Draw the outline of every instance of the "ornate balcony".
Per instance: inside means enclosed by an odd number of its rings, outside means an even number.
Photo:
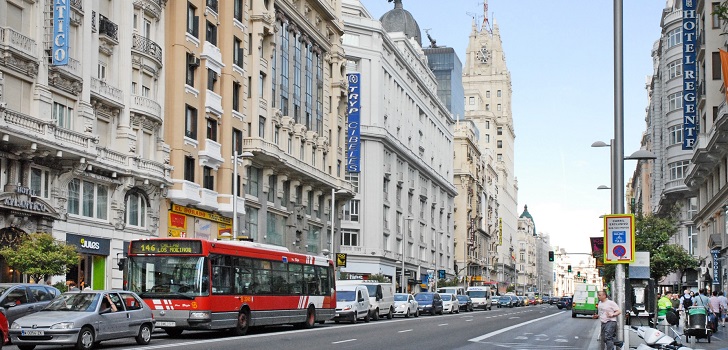
[[[37,74],[39,64],[38,57],[38,51],[36,42],[32,39],[9,27],[0,27],[0,57],[4,57],[4,60],[0,60],[0,64],[15,70],[34,79]]]
[[[144,10],[144,12],[153,18],[157,20],[161,18],[162,8],[162,0],[138,0],[134,2],[134,7],[138,9],[140,8]]]
[[[55,87],[73,94],[79,94],[82,90],[83,82],[81,68],[81,62],[69,56],[67,65],[59,66],[48,65],[49,77],[49,84]]]
[[[98,28],[99,38],[105,42],[110,45],[118,45],[118,25],[109,20],[108,18],[100,14],[99,15],[99,26]]]
[[[51,121],[43,120],[8,109],[0,109],[0,128],[3,132],[22,139],[26,139],[44,143],[49,146],[73,151],[91,158],[96,154],[96,143],[98,140],[96,136],[77,132],[59,127]]]
[[[160,104],[155,101],[154,100],[140,95],[132,94],[132,99],[131,103],[130,110],[135,113],[143,114],[150,119],[159,123],[162,123],[161,108]]]
[[[110,104],[120,106],[124,106],[124,98],[122,90],[111,85],[97,78],[91,77],[91,93],[112,103]]]
[[[184,180],[172,179],[173,187],[168,191],[167,198],[177,204],[184,205],[198,205],[202,200],[200,193],[201,186],[196,183]]]
[[[158,67],[158,68],[162,68],[162,50],[160,46],[153,41],[141,35],[133,34],[132,50],[144,55],[153,60],[154,60]]]

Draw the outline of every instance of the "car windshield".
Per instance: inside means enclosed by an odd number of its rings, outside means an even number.
[[[443,301],[450,301],[452,300],[452,296],[449,294],[443,294],[441,297]]]
[[[508,296],[502,296],[498,299],[501,301],[509,301],[512,299]]]
[[[399,294],[394,296],[394,301],[406,301],[408,300],[408,296],[406,295],[399,295]]]
[[[100,293],[65,293],[55,299],[42,310],[47,311],[67,311],[90,312],[95,312],[97,304],[100,297]]]
[[[466,296],[461,295],[457,296],[457,298],[459,301],[467,302],[468,301],[468,297]]]
[[[484,291],[468,291],[467,294],[469,296],[472,298],[486,298],[486,292]]]
[[[433,299],[433,295],[431,294],[419,294],[415,295],[415,300],[420,301],[432,301]]]
[[[184,299],[193,299],[197,296],[205,296],[209,294],[210,286],[210,281],[206,258],[190,256],[133,256],[129,258],[128,269],[129,290],[136,292],[141,298],[158,298],[162,297]],[[213,284],[213,289],[217,287]]]
[[[339,302],[346,302],[355,301],[355,291],[337,291],[336,293],[338,303]]]

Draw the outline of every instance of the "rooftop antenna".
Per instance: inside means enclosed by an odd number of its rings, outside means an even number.
[[[482,25],[481,30],[484,29],[488,31],[488,32],[492,32],[492,28],[489,22],[488,15],[488,0],[484,0],[484,2],[477,4],[483,4],[483,21]]]
[[[431,37],[429,33],[429,31],[433,28],[427,28],[422,30],[426,31],[425,32],[429,41],[430,41],[430,48],[437,48],[436,40]]]

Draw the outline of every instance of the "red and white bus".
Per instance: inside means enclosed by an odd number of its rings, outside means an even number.
[[[334,317],[336,305],[333,261],[324,257],[293,253],[286,248],[250,242],[222,241],[210,241],[198,239],[137,239],[129,243],[126,288],[139,294],[153,310],[156,326],[163,329],[171,336],[179,335],[185,330],[206,330],[229,329],[236,335],[244,335],[251,326],[293,324],[303,328],[310,328],[317,322],[322,323]]]

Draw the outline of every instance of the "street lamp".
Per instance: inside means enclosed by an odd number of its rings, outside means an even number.
[[[407,224],[403,233],[402,255],[401,270],[401,282],[400,287],[402,293],[406,293],[405,280],[405,254],[407,242],[408,229],[412,228],[411,227],[411,222],[415,219],[411,216],[409,216],[405,219]]]
[[[331,220],[330,227],[331,225],[331,256],[334,261],[334,265],[335,277],[338,278],[338,274],[335,272],[337,271],[336,266],[335,242],[335,233],[334,229],[335,221],[334,223],[335,217],[335,198],[336,194],[344,194],[348,192],[341,189],[337,190],[332,187],[331,194],[331,210],[330,214]]]
[[[610,189],[612,188],[605,185],[599,185],[597,188],[599,190]]]
[[[240,155],[236,149],[233,156],[233,206],[232,204],[233,212],[233,240],[237,242],[238,226],[238,213],[237,208],[238,186],[238,159],[252,158],[255,155],[251,152],[242,152]]]

